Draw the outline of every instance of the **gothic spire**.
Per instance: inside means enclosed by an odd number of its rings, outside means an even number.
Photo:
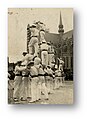
[[[61,11],[60,14],[60,23],[58,27],[59,27],[58,33],[59,32],[61,34],[65,33],[64,32],[63,23],[62,25],[62,20]]]

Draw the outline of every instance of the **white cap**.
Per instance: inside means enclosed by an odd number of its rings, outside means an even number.
[[[41,61],[42,60],[38,57],[37,56],[34,60],[34,64],[37,65],[39,65]]]
[[[36,25],[35,24],[31,24],[30,27],[31,28],[36,27]]]
[[[42,39],[42,43],[46,43],[46,42],[45,38],[43,41]]]

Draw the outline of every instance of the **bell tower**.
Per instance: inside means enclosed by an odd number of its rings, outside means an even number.
[[[60,41],[61,45],[59,49],[60,49],[61,53],[57,56],[59,57],[63,57],[63,50],[62,52],[63,46],[63,40],[64,28],[62,21],[61,11],[60,14],[60,22],[58,27],[58,29],[59,27],[58,32],[60,36]]]

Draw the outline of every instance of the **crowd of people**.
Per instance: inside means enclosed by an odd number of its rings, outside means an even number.
[[[49,94],[54,93],[55,89],[59,89],[59,88],[64,85],[62,84],[64,80],[64,73],[63,69],[64,61],[63,62],[62,58],[57,58],[59,62],[59,65],[55,64],[54,54],[54,50],[50,42],[46,42],[45,37],[45,26],[43,23],[39,22],[36,23],[30,26],[31,36],[29,44],[29,53],[25,52],[23,52],[23,59],[16,62],[15,67],[15,71],[14,69],[15,76],[14,80],[11,81],[10,78],[10,74],[8,73],[8,94],[9,100],[11,100],[15,103],[16,102],[27,101],[27,103],[33,103],[41,100],[43,94],[45,100],[49,100]],[[40,33],[40,44],[38,41],[38,37]],[[40,52],[40,57],[39,55]]]

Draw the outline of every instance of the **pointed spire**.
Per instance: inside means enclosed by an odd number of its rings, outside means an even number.
[[[60,14],[60,23],[58,27],[59,27],[58,33],[59,32],[61,34],[65,33],[64,32],[63,23],[62,25],[62,20],[61,11]]]
[[[60,25],[62,25],[62,21],[61,12],[60,13]]]

